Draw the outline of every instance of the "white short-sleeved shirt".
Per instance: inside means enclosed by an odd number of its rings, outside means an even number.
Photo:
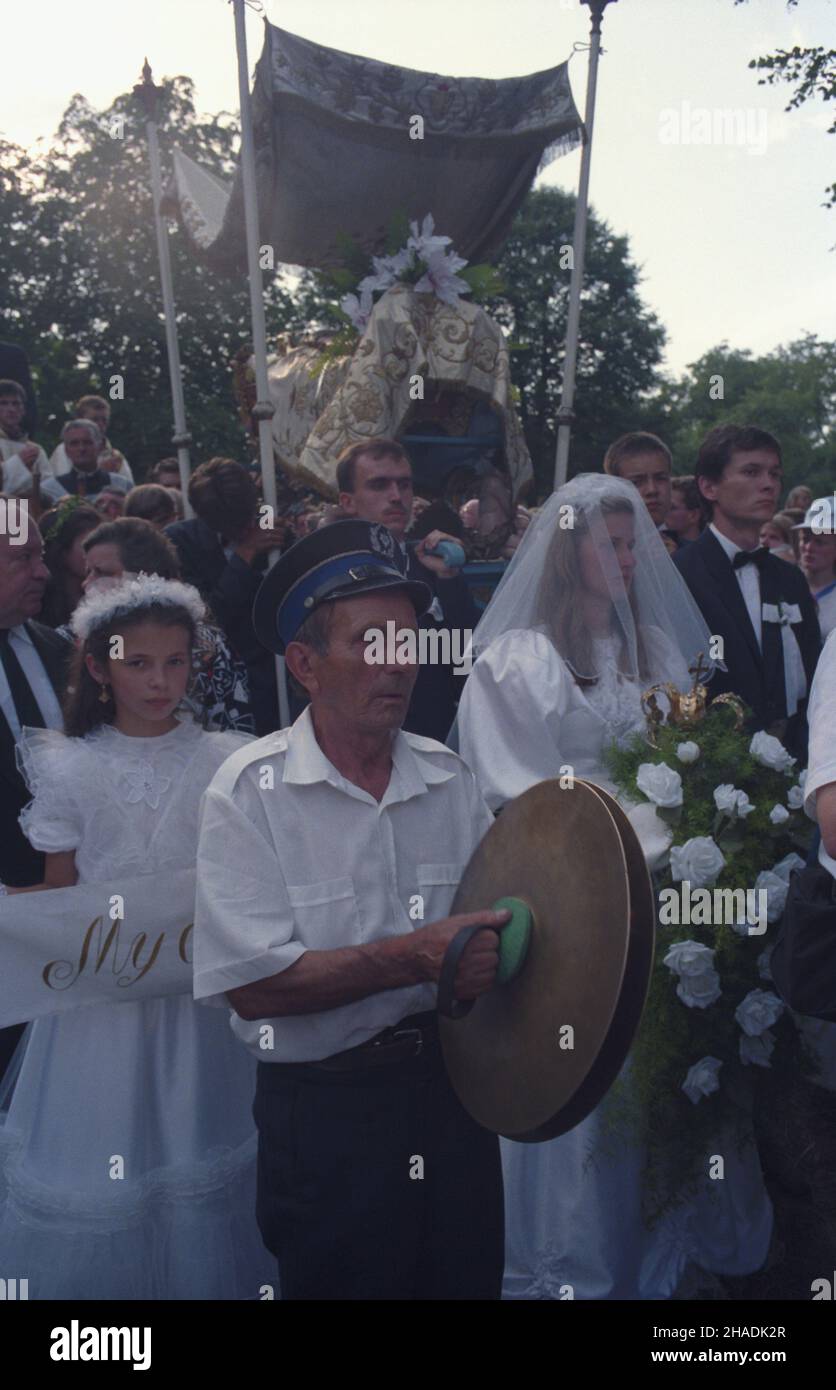
[[[264,979],[289,968],[304,952],[364,944],[409,932],[447,915],[464,866],[493,820],[469,770],[458,756],[434,740],[399,731],[393,743],[391,779],[381,802],[343,777],[318,747],[309,707],[292,726],[255,742],[228,759],[210,783],[202,801],[195,928],[195,997],[225,1004],[224,992]],[[232,1015],[232,1029],[260,1060],[280,1063],[318,1060],[360,1044],[410,1014],[435,1008],[435,986],[422,984],[383,992],[324,1012],[254,1021]],[[272,1025],[272,1047],[263,1047],[264,1024]]]
[[[807,778],[805,784],[805,809],[808,816],[816,820],[816,797],[819,789],[836,781],[836,632],[832,632],[826,641],[817,664],[808,706],[809,740],[809,758]],[[828,855],[822,842],[819,849],[819,861],[836,878],[836,860]]]

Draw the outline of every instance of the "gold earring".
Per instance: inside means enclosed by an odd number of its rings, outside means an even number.
[[[101,689],[98,697],[98,701],[103,704],[108,704],[110,697],[106,683],[102,683]]]

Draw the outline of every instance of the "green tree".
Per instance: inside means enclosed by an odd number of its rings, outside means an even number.
[[[648,394],[655,385],[666,333],[639,293],[640,273],[630,257],[627,237],[615,235],[604,222],[591,214],[588,227],[586,264],[581,308],[575,412],[570,460],[571,473],[600,469],[603,453],[614,437],[645,422],[638,417],[648,408]],[[575,200],[572,195],[553,188],[542,188],[527,195],[496,264],[506,288],[502,296],[487,307],[508,330],[513,344],[512,375],[520,395],[520,410],[540,494],[552,490],[556,435],[555,418],[560,399],[570,276],[567,248],[571,247]]]
[[[700,441],[711,428],[724,423],[755,424],[773,433],[781,443],[787,487],[806,482],[818,494],[832,491],[836,477],[836,343],[820,341],[815,335],[808,335],[757,358],[751,352],[729,348],[725,343],[709,350],[676,381],[666,383],[650,405],[659,420],[659,429],[674,450],[674,472],[691,473]]]
[[[97,111],[81,96],[74,96],[47,151],[34,160],[9,145],[0,147],[0,214],[5,228],[0,267],[8,292],[0,314],[0,335],[27,348],[38,383],[42,439],[52,445],[72,399],[86,390],[108,395],[112,376],[124,379],[124,400],[114,399],[112,434],[141,473],[158,458],[171,453],[172,416],[155,236],[153,226],[144,115],[131,94],[123,94],[105,111]],[[219,452],[245,459],[251,454],[235,410],[230,360],[250,335],[248,291],[245,275],[232,279],[215,272],[191,252],[181,231],[170,237],[187,414],[197,462]],[[209,118],[196,115],[191,80],[181,76],[161,83],[159,133],[165,179],[173,143],[218,175],[231,175],[238,123],[225,113]],[[297,325],[299,314],[277,276],[264,277],[268,332]]]
[[[781,49],[750,61],[749,67],[766,74],[758,80],[760,85],[786,84],[793,89],[785,110],[790,111],[798,108],[811,100],[820,99],[826,103],[836,100],[836,50],[820,46],[806,47],[795,45],[791,50]],[[836,206],[836,181],[826,189],[827,197],[825,206]],[[828,133],[836,134],[836,116],[829,126]],[[797,8],[798,0],[787,0],[787,9]],[[749,0],[734,0],[736,6]]]

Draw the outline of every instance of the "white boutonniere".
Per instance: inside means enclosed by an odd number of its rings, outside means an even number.
[[[799,605],[786,603],[782,601],[778,605],[763,603],[762,608],[762,620],[766,622],[774,622],[783,626],[801,623],[801,613]]]

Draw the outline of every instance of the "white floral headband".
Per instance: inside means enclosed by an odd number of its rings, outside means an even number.
[[[141,573],[106,588],[98,586],[84,598],[70,619],[70,626],[77,637],[85,641],[92,632],[116,619],[153,605],[176,607],[185,609],[196,624],[205,618],[205,607],[196,589],[179,581],[165,579],[160,576]]]

